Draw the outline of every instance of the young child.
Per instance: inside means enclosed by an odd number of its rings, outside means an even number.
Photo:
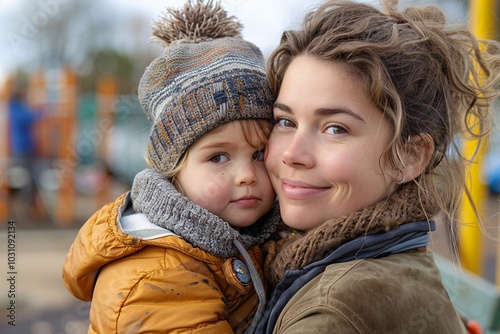
[[[300,29],[284,32],[279,45],[269,57],[268,72],[271,85],[277,97],[274,106],[275,124],[269,139],[265,163],[278,197],[282,219],[286,227],[266,244],[266,274],[274,289],[257,333],[289,334],[294,333],[421,333],[432,334],[473,332],[471,325],[466,329],[443,285],[439,269],[427,247],[436,216],[444,226],[452,226],[465,186],[464,167],[468,163],[455,141],[456,137],[485,136],[490,128],[491,104],[500,92],[500,58],[498,42],[477,40],[469,30],[445,23],[445,15],[436,6],[408,7],[402,11],[397,10],[397,0],[387,0],[383,10],[358,1],[326,0],[315,10],[307,14]]]
[[[269,132],[273,98],[266,76],[261,52],[256,46],[241,39],[239,32],[241,26],[216,3],[187,2],[183,10],[169,9],[164,20],[155,24],[153,34],[166,47],[162,55],[150,64],[140,82],[138,99],[153,124],[147,149],[147,159],[151,168],[136,174],[131,191],[96,212],[80,230],[67,256],[63,270],[64,282],[69,291],[79,299],[91,301],[89,333],[241,333],[246,330],[252,332],[262,313],[265,301],[265,292],[261,282],[263,257],[259,247],[275,229],[279,220],[274,193],[263,162],[264,149]]]

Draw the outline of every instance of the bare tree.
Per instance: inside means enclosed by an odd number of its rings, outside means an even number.
[[[87,55],[102,47],[112,39],[116,24],[113,20],[113,9],[108,2],[95,0],[46,0],[38,1],[22,0],[17,7],[13,9],[9,16],[4,18],[4,35],[11,52],[26,66],[36,68],[44,68],[59,67],[65,63],[77,67],[81,64]],[[2,13],[4,17],[7,13]]]

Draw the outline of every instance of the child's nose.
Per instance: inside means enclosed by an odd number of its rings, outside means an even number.
[[[235,181],[237,185],[241,185],[245,184],[247,185],[255,183],[257,180],[257,175],[255,169],[255,167],[252,162],[246,162],[244,163],[240,163],[238,166],[235,176]]]

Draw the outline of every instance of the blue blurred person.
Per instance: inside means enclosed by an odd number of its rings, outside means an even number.
[[[36,199],[36,188],[34,178],[36,155],[36,148],[34,134],[34,126],[36,121],[41,118],[43,114],[32,109],[28,104],[26,98],[26,91],[19,85],[14,85],[10,100],[8,105],[10,128],[10,147],[13,166],[22,168],[28,172],[29,176],[23,185],[24,204],[28,206],[28,210],[29,218],[37,218],[40,216]]]

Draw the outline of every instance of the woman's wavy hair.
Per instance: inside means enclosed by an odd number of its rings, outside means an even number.
[[[392,125],[394,132],[383,158],[396,170],[402,170],[404,166],[401,152],[412,150],[409,138],[419,136],[427,140],[432,137],[433,153],[425,172],[413,181],[419,185],[420,198],[427,203],[435,203],[447,222],[453,222],[463,193],[468,194],[465,179],[465,167],[468,162],[457,141],[463,135],[476,138],[484,137],[490,130],[490,104],[498,94],[499,70],[500,59],[498,44],[492,41],[478,41],[467,28],[445,24],[445,15],[436,6],[410,7],[402,11],[397,11],[397,1],[384,1],[384,11],[366,4],[337,0],[329,0],[306,16],[300,30],[284,32],[280,43],[268,60],[268,76],[276,97],[288,67],[295,57],[305,55],[340,64],[367,85],[373,104],[381,110]]]

